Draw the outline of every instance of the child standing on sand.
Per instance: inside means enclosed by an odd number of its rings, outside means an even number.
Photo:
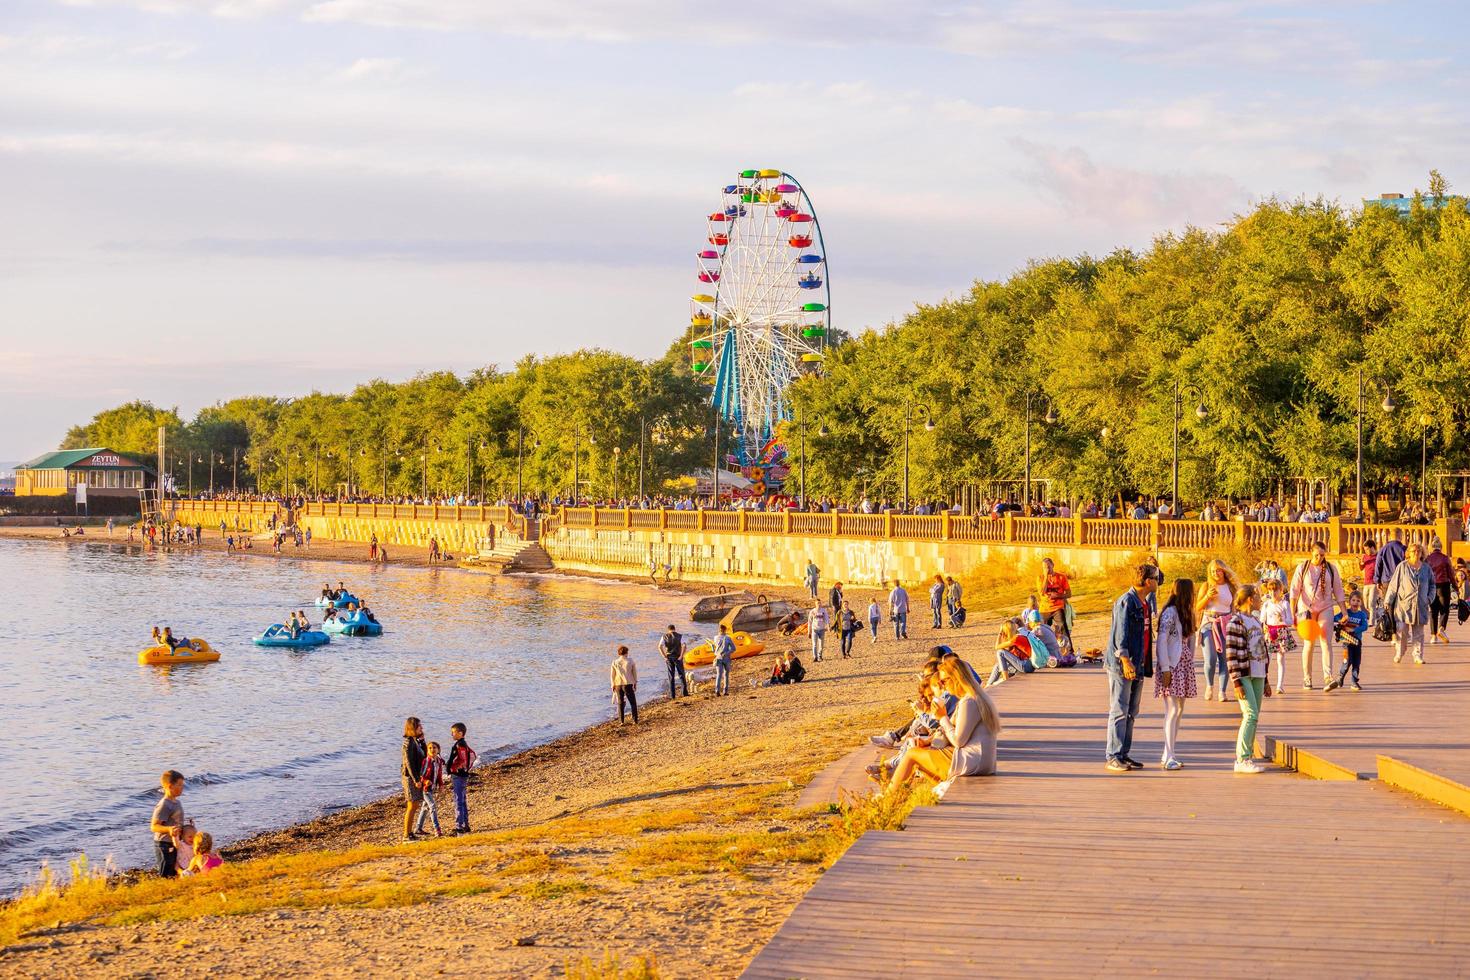
[[[159,778],[164,798],[157,804],[152,814],[150,825],[154,838],[158,874],[165,878],[177,877],[177,849],[179,838],[185,825],[184,808],[179,799],[184,789],[184,776],[177,771],[169,769]]]
[[[454,835],[470,833],[467,804],[467,784],[469,776],[477,761],[477,755],[466,741],[467,727],[461,722],[451,726],[451,733],[455,739],[450,752],[447,767],[450,776],[456,811],[456,825]]]
[[[867,612],[872,644],[877,644],[879,626],[882,620],[882,610],[876,597],[870,603]]]
[[[425,833],[425,817],[431,817],[436,837],[443,836],[437,812],[437,794],[443,789],[445,773],[445,761],[440,753],[440,743],[430,742],[428,746],[428,753],[423,766],[422,786],[424,799],[418,818],[418,822],[415,832],[421,835]]]

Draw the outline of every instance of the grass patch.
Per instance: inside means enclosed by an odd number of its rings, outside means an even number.
[[[557,818],[529,827],[394,845],[373,845],[264,857],[227,865],[206,877],[165,880],[153,877],[119,880],[79,858],[65,882],[46,869],[26,894],[0,908],[0,947],[39,930],[65,923],[124,925],[216,915],[243,915],[278,909],[402,907],[469,895],[487,894],[535,902],[595,893],[600,875],[611,881],[693,874],[722,874],[748,880],[757,867],[830,865],[865,829],[897,829],[913,806],[925,801],[927,789],[873,801],[855,801],[832,812],[791,813],[790,805],[798,785],[873,729],[891,724],[896,708],[856,710],[832,709],[728,748],[697,771],[671,766],[649,772],[645,793],[657,795]],[[652,962],[596,963],[588,976],[655,976]],[[766,827],[779,822],[785,829],[772,833]]]
[[[565,975],[571,980],[657,980],[661,976],[652,956],[635,956],[626,961],[608,951],[599,962],[585,956],[578,962],[567,962],[564,966]]]

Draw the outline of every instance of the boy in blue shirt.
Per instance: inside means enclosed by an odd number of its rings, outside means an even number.
[[[1368,626],[1368,615],[1364,609],[1361,593],[1355,591],[1347,597],[1347,609],[1336,617],[1336,631],[1343,648],[1343,662],[1338,676],[1328,682],[1323,692],[1329,692],[1343,686],[1347,673],[1351,668],[1352,676],[1351,690],[1360,691],[1359,676],[1362,648],[1362,638]]]

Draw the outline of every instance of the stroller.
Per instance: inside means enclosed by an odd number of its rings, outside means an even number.
[[[965,608],[961,605],[956,605],[951,610],[949,616],[949,628],[958,629],[964,626],[967,614]]]

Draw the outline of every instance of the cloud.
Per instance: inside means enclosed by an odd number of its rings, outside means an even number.
[[[408,73],[401,58],[393,57],[365,57],[356,59],[350,66],[332,75],[332,79],[339,82],[374,81],[397,81],[407,77]]]
[[[1185,222],[1220,221],[1248,202],[1249,194],[1232,178],[1221,174],[1197,173],[1155,173],[1127,167],[1100,165],[1082,148],[1053,146],[1016,138],[1013,143],[1031,165],[1022,177],[1048,194],[1070,215],[1092,222],[1146,233]]]

